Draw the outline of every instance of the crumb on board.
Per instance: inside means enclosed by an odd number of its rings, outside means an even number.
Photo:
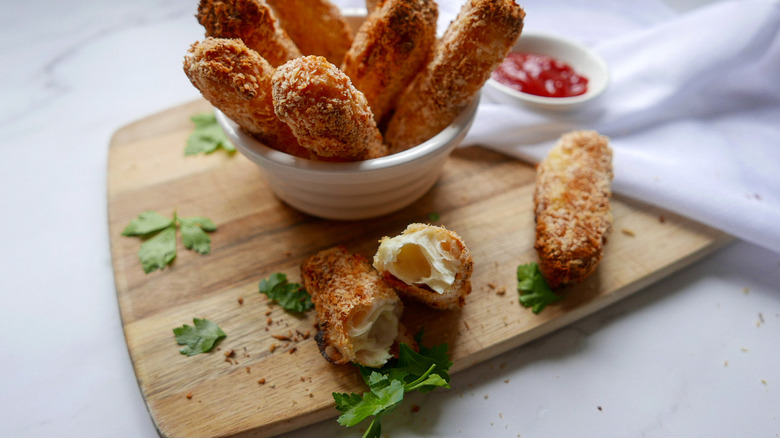
[[[662,222],[662,224],[666,222],[666,219],[664,215],[659,215],[658,219],[661,224]]]
[[[487,284],[490,289],[495,289],[497,287],[495,283],[491,282],[488,282]]]
[[[259,382],[257,383],[262,385],[266,383],[266,379],[265,378],[261,378],[257,381]]]
[[[245,367],[247,373],[250,373],[251,372],[251,368],[248,366]]]
[[[272,343],[270,347],[269,346],[269,351],[272,352],[274,352],[277,347],[277,344],[276,343]]]
[[[507,289],[505,286],[503,286],[496,290],[496,294],[499,295],[504,295],[506,293]]]
[[[242,297],[238,297],[238,301],[237,299],[239,305],[243,305],[244,300],[243,299]]]
[[[628,236],[633,237],[635,236],[635,232],[633,230],[626,228],[622,228],[621,231],[623,234]]]
[[[296,352],[297,351],[297,347],[293,347],[290,351],[289,349],[289,354],[292,354]]]
[[[235,356],[235,351],[232,349],[231,349],[224,352],[225,357],[229,358]]]
[[[188,392],[186,395],[187,400],[188,399],[192,399],[193,395],[192,392]]]

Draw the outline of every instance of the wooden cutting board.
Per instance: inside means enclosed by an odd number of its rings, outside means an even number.
[[[352,251],[373,257],[379,237],[400,233],[409,223],[429,221],[431,212],[441,216],[436,222],[458,232],[471,250],[475,262],[473,288],[462,311],[430,311],[409,303],[402,319],[412,332],[425,328],[423,344],[449,343],[454,373],[522,345],[592,313],[693,262],[729,240],[729,236],[654,207],[619,197],[613,200],[614,228],[598,271],[584,283],[562,291],[564,298],[537,315],[518,305],[515,272],[518,264],[534,261],[532,201],[534,174],[532,166],[475,146],[456,150],[437,185],[419,201],[399,212],[379,219],[351,222],[326,221],[302,214],[284,205],[269,190],[260,169],[239,154],[216,153],[186,158],[183,153],[185,142],[193,127],[188,117],[212,109],[206,101],[197,101],[162,112],[120,129],[112,138],[108,164],[109,228],[117,294],[128,347],[144,399],[161,435],[169,437],[259,436],[278,434],[338,415],[330,393],[365,391],[355,367],[330,365],[320,355],[313,338],[314,311],[300,318],[286,313],[258,292],[258,281],[276,272],[285,272],[292,281],[300,281],[299,265],[309,254],[336,245],[345,245]],[[164,270],[145,274],[137,257],[140,240],[119,235],[136,215],[150,209],[164,215],[207,216],[216,222],[211,254],[199,255],[180,247],[174,263]],[[215,321],[227,334],[216,352],[189,357],[180,354],[171,329],[192,322],[194,316]]]

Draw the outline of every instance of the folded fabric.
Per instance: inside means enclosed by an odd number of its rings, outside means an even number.
[[[571,113],[553,114],[489,102],[485,99],[481,102],[474,125],[462,145],[478,144],[532,162],[540,160],[562,133],[578,129],[594,129],[610,137],[614,152],[615,192],[656,205],[732,234],[737,237],[780,253],[780,1],[755,0],[714,4],[595,44],[593,48],[604,57],[611,70],[611,83],[606,93],[586,107]]]

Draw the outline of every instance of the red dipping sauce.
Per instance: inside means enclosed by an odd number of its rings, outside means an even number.
[[[587,90],[588,79],[574,71],[572,67],[561,61],[545,55],[522,53],[510,53],[506,58],[492,74],[492,78],[502,84],[522,92],[534,95],[548,97],[570,97],[584,94]]]

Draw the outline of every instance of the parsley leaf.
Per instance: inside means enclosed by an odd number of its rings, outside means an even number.
[[[230,142],[219,125],[213,112],[208,112],[195,115],[190,118],[195,125],[195,128],[188,138],[184,153],[188,156],[192,155],[196,155],[200,153],[209,154],[215,151],[220,147],[229,152],[235,151],[235,147]]]
[[[201,254],[208,254],[211,248],[210,246],[211,240],[206,231],[216,231],[216,225],[210,219],[202,217],[190,217],[188,218],[178,218],[180,223],[180,228],[182,235],[182,240],[186,248],[193,250]]]
[[[299,313],[312,309],[314,306],[311,300],[311,296],[301,284],[288,282],[286,274],[282,273],[274,273],[269,278],[261,280],[259,284],[259,292],[268,296],[268,298],[276,302],[286,310]]]
[[[176,241],[176,227],[180,228],[184,245],[188,249],[193,250],[201,254],[208,254],[211,249],[211,240],[206,232],[215,231],[217,227],[210,219],[198,216],[186,218],[180,218],[174,213],[173,219],[167,218],[153,211],[146,211],[130,222],[121,234],[128,237],[140,237],[144,240],[138,254],[145,273],[149,273],[157,269],[162,270],[174,260],[177,254]]]
[[[533,313],[537,314],[543,310],[545,306],[561,299],[560,297],[554,294],[539,270],[538,264],[533,262],[523,265],[519,265],[517,271],[519,302],[525,307],[532,307]]]
[[[401,344],[397,361],[391,362],[379,369],[359,366],[359,370],[369,390],[362,395],[341,393],[332,393],[338,411],[342,412],[337,421],[340,424],[347,427],[355,426],[370,416],[374,417],[363,437],[379,437],[381,432],[381,417],[391,412],[402,403],[404,394],[416,390],[427,392],[439,387],[450,388],[448,371],[452,364],[447,354],[447,344],[442,344],[429,349],[420,345],[420,353],[416,352],[405,344]]]
[[[194,327],[185,324],[181,327],[175,328],[173,330],[176,340],[179,345],[186,345],[180,349],[180,353],[189,356],[193,356],[200,353],[205,353],[211,350],[217,342],[226,337],[226,335],[218,325],[206,319],[193,318]]]
[[[142,236],[172,226],[173,221],[153,211],[147,211],[140,214],[137,219],[132,220],[122,232],[122,236]]]
[[[171,225],[143,242],[138,253],[138,256],[142,264],[145,273],[149,273],[157,269],[163,270],[176,256],[176,234],[175,227]]]

